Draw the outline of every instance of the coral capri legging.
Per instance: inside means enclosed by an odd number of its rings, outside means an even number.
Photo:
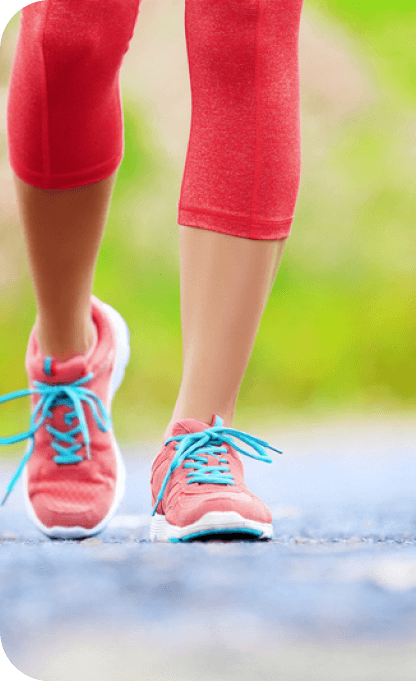
[[[299,188],[300,172],[300,126],[298,44],[302,0],[185,0],[185,29],[192,102],[191,127],[178,207],[178,223],[251,239],[280,239],[289,236]],[[28,184],[45,189],[66,189],[97,182],[110,176],[120,165],[124,151],[124,132],[120,85],[120,69],[134,32],[141,0],[43,0],[23,7],[7,100],[7,134],[10,165],[17,175]]]

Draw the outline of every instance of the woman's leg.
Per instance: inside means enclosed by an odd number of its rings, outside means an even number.
[[[191,416],[210,424],[214,413],[222,417],[226,425],[232,425],[238,393],[252,349],[261,317],[273,284],[293,218],[300,178],[300,148],[298,38],[302,0],[186,0],[186,32],[192,96],[192,114],[191,131],[179,205],[181,268],[181,289],[183,356],[183,378],[174,414],[164,436],[169,437],[174,421]]]
[[[239,389],[251,354],[260,321],[285,244],[285,239],[269,241],[251,240],[190,227],[181,227],[180,240],[181,264],[181,300],[183,351],[183,376],[178,402],[177,419],[189,417],[211,423],[213,414],[221,415],[226,426],[232,426]]]
[[[93,340],[90,304],[94,271],[118,168],[123,155],[123,123],[120,96],[119,71],[133,33],[139,7],[139,0],[104,0],[98,4],[95,0],[45,0],[27,6],[22,10],[20,28],[9,88],[7,111],[9,160],[14,171],[18,204],[25,235],[38,312],[36,323],[38,340],[43,353],[64,361],[75,354],[84,354]]]
[[[14,175],[20,213],[25,235],[30,267],[37,303],[36,335],[42,354],[64,361],[76,354],[85,354],[93,340],[93,332],[90,305],[94,273],[116,176],[116,172],[108,178],[93,184],[62,190],[45,190],[31,186]]]

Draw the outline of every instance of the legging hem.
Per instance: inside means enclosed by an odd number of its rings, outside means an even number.
[[[47,189],[68,189],[91,184],[98,182],[107,178],[115,172],[121,163],[124,153],[104,163],[89,169],[75,173],[56,175],[48,175],[30,170],[21,165],[14,159],[9,159],[10,166],[17,176],[26,183],[38,188]]]
[[[184,208],[179,205],[178,214],[178,224],[184,226],[197,227],[209,230],[240,237],[258,240],[276,240],[286,238],[290,235],[293,216],[286,219],[275,220],[268,218],[263,218],[259,217],[254,219],[251,215],[243,216],[238,216],[224,212],[216,211],[210,211],[203,209]]]

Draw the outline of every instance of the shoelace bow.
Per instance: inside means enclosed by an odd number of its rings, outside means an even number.
[[[200,432],[177,435],[169,438],[165,441],[165,445],[172,441],[179,441],[175,448],[177,452],[173,458],[158,495],[152,512],[152,516],[156,513],[156,509],[163,496],[171,474],[185,461],[183,468],[193,468],[194,472],[188,473],[186,477],[190,478],[187,483],[211,483],[236,486],[226,458],[219,458],[221,453],[227,453],[226,447],[220,445],[227,443],[240,452],[252,458],[272,464],[273,460],[263,448],[271,449],[280,454],[281,452],[262,440],[242,431],[224,426],[221,418],[217,416],[217,421],[220,425],[211,427]],[[256,450],[257,454],[243,449],[236,444],[232,436],[236,437]],[[218,465],[208,466],[208,456],[200,456],[204,452],[212,456],[218,457]]]
[[[53,458],[56,464],[70,464],[77,463],[83,460],[82,456],[75,453],[85,445],[75,442],[74,438],[78,433],[82,432],[87,450],[87,458],[91,460],[90,449],[90,437],[81,401],[86,402],[91,408],[94,417],[100,430],[105,432],[112,427],[111,419],[99,397],[92,391],[81,386],[93,378],[93,371],[86,376],[70,384],[58,384],[52,385],[40,382],[34,381],[35,389],[28,389],[19,391],[0,397],[0,403],[16,398],[38,393],[41,397],[32,414],[30,423],[31,427],[29,431],[6,438],[0,438],[0,444],[8,445],[32,438],[31,444],[20,464],[8,487],[4,498],[0,505],[3,506],[13,489],[34,449],[34,435],[47,418],[53,418],[52,409],[63,404],[74,406],[74,410],[64,415],[65,423],[70,426],[73,419],[79,419],[79,425],[68,431],[62,432],[49,425],[45,427],[56,441],[52,441],[51,445],[59,454]],[[103,420],[101,421],[93,400],[97,401]],[[41,410],[42,412],[40,419],[36,423],[36,417]],[[66,447],[59,444],[59,440],[70,445]]]

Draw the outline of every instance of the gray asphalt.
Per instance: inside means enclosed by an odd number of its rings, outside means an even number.
[[[98,537],[82,541],[53,542],[39,533],[24,514],[21,480],[0,515],[0,633],[4,649],[13,663],[28,675],[46,681],[77,679],[129,680],[258,678],[291,681],[318,679],[362,679],[368,681],[405,681],[416,678],[416,655],[412,641],[416,633],[416,445],[413,436],[376,440],[373,445],[345,438],[328,443],[323,430],[321,438],[293,454],[288,440],[283,457],[276,455],[272,465],[245,459],[246,479],[251,489],[271,507],[274,515],[274,539],[270,542],[198,542],[180,545],[161,545],[148,542],[150,511],[149,473],[155,445],[122,448],[128,473],[126,498],[110,527]],[[4,489],[17,464],[7,461],[0,466],[0,490]],[[337,650],[340,662],[332,671],[319,661],[326,650],[332,660]],[[402,664],[395,663],[390,670],[382,655],[394,650]],[[368,654],[359,666],[359,653],[363,645]],[[267,440],[278,449],[281,444],[277,435]]]

